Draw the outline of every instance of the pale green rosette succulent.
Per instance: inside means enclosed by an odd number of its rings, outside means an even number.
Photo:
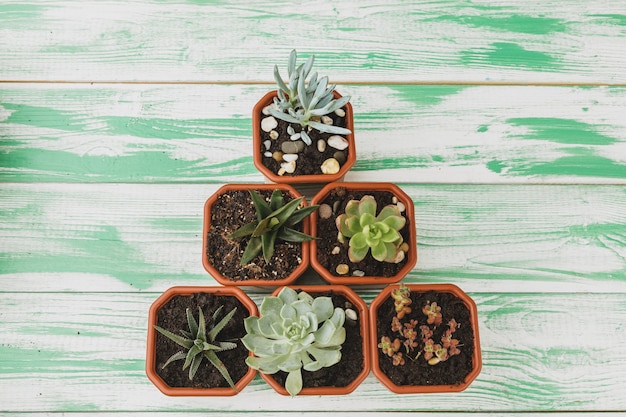
[[[401,214],[397,206],[391,204],[386,206],[376,215],[377,203],[374,197],[370,195],[364,195],[360,201],[351,200],[346,204],[345,212],[337,217],[336,224],[339,231],[339,239],[350,238],[348,256],[352,262],[359,262],[364,259],[370,250],[373,258],[381,262],[398,262],[403,259],[404,252],[400,249],[403,239],[399,231],[406,225],[406,220]]]
[[[279,371],[288,372],[285,387],[291,396],[297,395],[301,390],[303,385],[301,370],[313,371],[332,366],[341,360],[341,347],[346,337],[346,332],[344,327],[345,313],[344,309],[334,307],[330,297],[314,297],[303,291],[299,293],[285,286],[277,296],[269,296],[264,299],[260,307],[260,317],[250,316],[244,320],[247,334],[243,337],[242,342],[255,356],[247,357],[247,365],[265,374],[273,374]]]

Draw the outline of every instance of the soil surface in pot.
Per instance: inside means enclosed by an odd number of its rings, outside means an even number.
[[[357,191],[349,190],[343,187],[338,187],[330,191],[329,195],[319,204],[326,204],[333,208],[329,218],[321,218],[322,211],[318,211],[317,234],[317,261],[335,276],[342,277],[337,271],[337,266],[341,264],[347,265],[350,269],[342,276],[353,275],[360,275],[387,277],[395,275],[407,262],[406,258],[398,263],[379,262],[371,256],[371,252],[361,261],[357,263],[351,262],[348,256],[349,238],[343,244],[337,241],[338,230],[336,224],[336,218],[344,212],[347,203],[351,200],[359,200],[365,195],[373,195],[377,202],[377,215],[385,205],[393,204],[394,193],[383,191]],[[412,219],[407,219],[406,225],[400,232],[405,242],[409,242],[409,228],[414,227]],[[406,211],[401,214],[406,217]]]
[[[302,370],[303,384],[303,388],[320,387],[345,387],[355,380],[362,371],[364,367],[363,344],[363,338],[360,331],[360,325],[361,315],[357,308],[354,308],[347,298],[340,294],[330,291],[311,294],[314,298],[321,296],[330,296],[335,307],[346,308],[351,308],[356,312],[358,317],[356,322],[351,322],[346,317],[346,338],[341,350],[342,356],[340,361],[335,365],[312,372]],[[284,386],[288,373],[281,371],[269,376]]]
[[[425,293],[414,292],[410,294],[412,311],[401,320],[403,324],[411,320],[417,320],[416,330],[418,334],[417,340],[418,346],[407,355],[404,345],[401,349],[406,359],[404,365],[393,366],[392,358],[383,353],[376,345],[371,348],[379,349],[379,367],[397,386],[408,385],[454,385],[464,382],[465,377],[471,372],[473,365],[472,357],[474,352],[474,334],[469,320],[470,312],[463,302],[453,294],[430,291]],[[434,330],[431,339],[436,343],[440,343],[442,337],[449,327],[447,323],[453,318],[459,324],[452,336],[459,341],[458,348],[461,352],[457,355],[451,356],[446,360],[435,365],[429,365],[422,351],[424,344],[420,336],[419,326],[426,324],[427,316],[422,313],[422,308],[429,302],[435,302],[441,307],[442,321]],[[392,319],[396,315],[393,298],[389,297],[386,301],[381,304],[377,313],[377,339],[380,343],[381,337],[386,336],[393,341],[399,334],[391,330]],[[420,357],[414,358],[421,352]]]
[[[247,265],[240,265],[241,257],[249,241],[248,237],[237,239],[229,239],[228,236],[240,227],[255,220],[256,214],[250,195],[246,189],[241,191],[229,191],[219,196],[211,210],[211,225],[208,232],[206,254],[210,263],[226,278],[233,281],[240,281],[253,279],[266,280],[276,280],[283,279],[289,276],[296,266],[302,264],[302,244],[276,240],[273,256],[267,264],[261,253]],[[257,190],[268,202],[272,190]],[[283,195],[285,203],[293,199],[286,191]],[[301,231],[301,223],[293,228]]]
[[[249,352],[239,340],[245,335],[243,319],[249,316],[249,312],[243,304],[234,296],[219,296],[209,293],[197,293],[189,296],[175,296],[160,308],[157,318],[157,325],[176,334],[180,334],[180,329],[188,331],[186,312],[187,307],[192,310],[194,318],[198,321],[198,307],[201,307],[208,327],[214,313],[219,307],[223,306],[219,319],[236,307],[237,311],[233,317],[218,335],[218,341],[232,341],[238,343],[235,349],[216,353],[228,369],[232,380],[236,383],[247,373],[248,367],[245,362]],[[189,368],[182,370],[183,360],[172,362],[166,368],[162,369],[169,357],[182,349],[179,345],[157,332],[156,339],[156,371],[170,387],[182,387],[205,388],[229,387],[228,383],[214,366],[204,358],[193,380],[189,380]]]
[[[259,152],[263,155],[262,159],[262,163],[273,172],[278,175],[281,165],[284,161],[279,158],[275,158],[276,152],[285,153],[292,153],[291,151],[285,152],[285,146],[295,146],[296,143],[302,149],[297,153],[298,158],[295,162],[295,169],[293,173],[284,173],[285,176],[310,175],[316,175],[323,174],[321,167],[324,162],[330,158],[335,158],[341,167],[346,162],[350,148],[340,150],[328,145],[328,138],[336,134],[326,133],[322,133],[315,129],[307,130],[307,133],[312,141],[311,145],[307,145],[299,139],[295,141],[291,140],[287,130],[288,126],[292,126],[297,135],[303,128],[298,124],[292,124],[276,118],[278,125],[274,130],[278,133],[277,139],[272,139],[269,133],[260,129],[260,125],[258,126],[261,136],[261,142]],[[333,120],[333,125],[341,127],[346,127],[346,123],[345,116],[341,117],[333,113],[327,115]],[[318,141],[324,141],[323,150],[322,152],[318,146]],[[270,152],[273,156],[265,156],[265,152]],[[269,116],[261,115],[261,120]],[[347,135],[338,135],[345,138]],[[268,149],[265,144],[270,144]]]

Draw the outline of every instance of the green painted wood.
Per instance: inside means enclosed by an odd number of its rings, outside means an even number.
[[[42,412],[157,411],[230,412],[254,411],[258,412],[307,410],[324,411],[473,411],[489,412],[574,411],[618,411],[626,409],[626,399],[621,395],[626,377],[620,370],[626,366],[626,335],[623,331],[623,319],[626,315],[626,294],[554,293],[548,297],[542,293],[471,294],[477,303],[484,364],[481,374],[467,390],[459,394],[397,395],[387,392],[371,374],[353,394],[342,396],[289,398],[276,394],[258,377],[236,398],[173,398],[162,395],[147,379],[144,373],[145,337],[148,307],[158,293],[5,293],[0,307],[3,329],[0,350],[0,410],[7,413],[21,411]],[[369,303],[376,291],[360,292]],[[599,307],[603,312],[602,321],[594,313]],[[261,298],[253,293],[253,299],[258,303]]]
[[[483,183],[626,183],[626,119],[622,116],[626,103],[626,87],[572,87],[413,85],[350,85],[341,91],[351,96],[355,114],[355,136],[357,144],[357,164],[345,179],[355,181]],[[270,87],[264,85],[127,85],[1,84],[0,92],[0,182],[223,182],[264,181],[251,162],[251,108]]]
[[[626,188],[621,186],[477,185],[417,185],[400,183],[401,187],[414,199],[419,261],[407,278],[408,282],[455,282],[474,292],[626,292]],[[216,283],[201,266],[203,204],[220,184],[27,184],[13,183],[0,186],[0,287],[5,291],[27,292],[54,291],[161,291],[173,285],[211,285]],[[308,280],[321,283],[311,271]]]
[[[2,33],[0,40],[0,80],[127,81],[272,81],[272,65],[286,63],[289,51],[295,47],[304,54],[316,53],[319,68],[336,80],[351,81],[543,82],[626,83],[624,64],[626,5],[621,0],[552,2],[501,1],[495,3],[439,0],[430,2],[387,1],[384,5],[374,0],[326,1],[296,4],[286,1],[244,3],[232,0],[197,1],[183,0],[129,2],[119,1],[33,1],[26,4],[18,0],[8,0],[1,5]]]

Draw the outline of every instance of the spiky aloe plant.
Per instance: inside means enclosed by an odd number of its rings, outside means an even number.
[[[159,326],[154,325],[154,329],[185,349],[173,354],[166,362],[162,368],[177,360],[185,360],[183,366],[183,370],[189,368],[189,379],[192,380],[196,373],[203,359],[206,358],[220,373],[232,388],[236,390],[234,383],[225,365],[217,356],[217,352],[233,349],[237,347],[237,343],[225,341],[217,341],[216,339],[221,330],[225,327],[235,314],[236,307],[227,314],[217,323],[217,319],[222,309],[221,305],[215,312],[212,317],[211,323],[207,326],[202,309],[198,306],[199,316],[198,322],[193,316],[190,309],[186,309],[186,314],[189,330],[190,331],[180,330],[181,336],[171,332]]]
[[[293,227],[301,222],[320,206],[310,206],[299,208],[304,197],[294,199],[285,204],[282,192],[276,188],[271,194],[269,203],[254,190],[248,190],[250,194],[257,216],[256,220],[241,227],[231,234],[229,238],[233,239],[251,236],[240,261],[243,266],[248,263],[262,251],[265,261],[269,263],[274,251],[274,247],[277,240],[292,242],[303,242],[313,240],[312,236],[293,229]]]
[[[274,77],[278,86],[277,92],[278,96],[275,100],[278,109],[271,108],[270,112],[273,116],[290,123],[300,124],[303,129],[300,132],[302,140],[309,146],[312,142],[305,128],[308,127],[313,128],[321,132],[339,134],[351,134],[350,130],[342,127],[321,123],[317,118],[329,114],[342,107],[349,102],[351,96],[344,96],[338,99],[334,99],[333,92],[336,85],[327,83],[329,77],[325,76],[318,80],[317,72],[313,73],[308,81],[306,80],[310,73],[313,65],[314,56],[310,56],[306,62],[296,67],[297,54],[295,49],[291,51],[288,63],[288,74],[289,80],[288,84],[281,78],[277,65],[274,69]]]

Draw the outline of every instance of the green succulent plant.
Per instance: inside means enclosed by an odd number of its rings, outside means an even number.
[[[274,69],[274,77],[278,86],[277,92],[278,96],[275,100],[278,109],[270,108],[270,113],[274,116],[287,122],[299,124],[303,128],[300,133],[302,140],[309,146],[312,142],[304,127],[311,127],[321,132],[339,134],[350,134],[351,130],[337,126],[324,124],[314,119],[333,112],[349,102],[351,96],[344,96],[338,99],[334,99],[333,93],[335,85],[329,85],[327,75],[318,80],[317,72],[313,73],[308,81],[306,80],[310,73],[313,65],[314,56],[310,56],[306,62],[296,67],[297,53],[295,49],[291,51],[288,63],[288,85],[282,78],[276,65]]]
[[[312,371],[331,366],[339,362],[341,358],[341,345],[345,342],[346,332],[344,327],[345,311],[340,308],[335,308],[330,297],[313,297],[304,291],[298,292],[285,286],[277,296],[269,296],[264,299],[260,307],[260,317],[250,316],[244,320],[247,334],[243,337],[242,342],[255,356],[248,357],[247,364],[252,368],[266,374],[273,374],[279,371],[288,372],[285,387],[291,396],[297,395],[302,390],[302,377],[301,370]]]
[[[303,242],[313,240],[312,236],[293,229],[293,227],[301,222],[320,206],[315,205],[299,208],[304,197],[294,199],[285,204],[282,192],[276,188],[271,194],[269,203],[254,190],[248,190],[250,194],[257,216],[256,220],[241,227],[232,233],[229,238],[233,239],[251,236],[240,261],[243,266],[248,263],[262,251],[265,261],[269,262],[273,254],[276,239],[291,242]]]
[[[212,316],[211,323],[207,326],[202,310],[199,306],[199,318],[197,322],[192,314],[190,308],[186,309],[186,313],[189,331],[180,330],[182,336],[171,332],[159,326],[154,325],[154,329],[185,349],[178,352],[171,356],[161,368],[164,368],[175,361],[184,359],[183,370],[189,368],[189,379],[192,380],[196,373],[203,359],[206,358],[221,374],[232,388],[236,389],[232,379],[225,365],[217,356],[217,352],[233,349],[237,347],[237,343],[225,341],[217,341],[216,339],[221,330],[225,327],[235,314],[236,307],[227,314],[217,323],[217,319],[223,307],[219,307]]]
[[[359,262],[364,259],[370,250],[373,258],[381,262],[397,262],[401,251],[400,246],[404,240],[399,232],[405,226],[406,220],[401,214],[397,206],[392,204],[386,206],[376,215],[377,203],[374,197],[370,195],[364,195],[360,201],[351,200],[346,204],[345,212],[337,217],[336,222],[340,239],[349,238],[349,247],[348,256],[352,262]]]

